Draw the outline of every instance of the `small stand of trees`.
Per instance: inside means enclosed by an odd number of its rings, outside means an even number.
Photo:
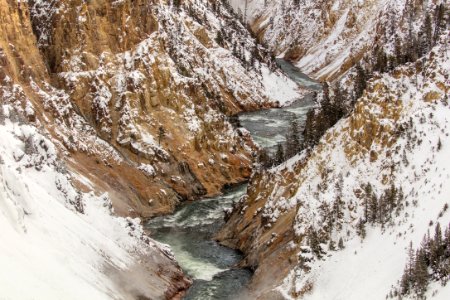
[[[268,150],[262,149],[260,152],[258,162],[265,168],[269,168],[281,164],[290,158],[291,158],[297,154],[302,150],[300,129],[297,120],[291,119],[289,129],[284,143],[278,143],[276,151],[273,157],[266,151]]]
[[[363,199],[364,219],[361,219],[358,225],[358,230],[362,238],[364,238],[364,226],[366,223],[375,224],[380,224],[384,229],[384,226],[393,220],[393,216],[399,216],[400,212],[404,207],[404,202],[403,204],[404,196],[402,188],[397,188],[393,185],[389,188],[379,197],[373,192],[372,186],[369,183],[362,187],[364,194]]]
[[[317,108],[312,109],[308,112],[303,132],[300,131],[300,127],[297,120],[291,119],[288,132],[286,136],[286,142],[278,144],[275,157],[271,158],[267,151],[262,151],[259,160],[263,167],[270,167],[278,165],[291,158],[305,149],[309,149],[315,146],[326,131],[333,126],[344,116],[351,110],[351,100],[348,100],[349,97],[343,92],[339,84],[336,85],[331,96],[331,89],[326,81],[323,85],[322,99],[318,101],[318,93],[314,92],[312,95],[314,102],[319,104]],[[356,77],[357,87],[358,93],[362,93],[366,86],[366,76],[363,68]]]
[[[424,236],[423,240],[419,248],[415,252],[411,242],[408,252],[409,259],[405,267],[404,272],[400,281],[399,286],[389,293],[390,298],[409,295],[414,295],[419,299],[425,299],[425,294],[427,290],[428,286],[431,281],[440,282],[444,286],[450,278],[450,225],[446,228],[444,234],[439,223],[435,226],[433,238],[430,236],[430,232]]]
[[[307,118],[303,134],[303,141],[302,148],[311,148],[315,146],[326,131],[333,126],[351,110],[353,99],[348,100],[349,96],[344,93],[339,84],[333,89],[333,96],[331,96],[330,87],[326,81],[323,86],[323,95],[320,104],[317,108],[310,110],[307,114]],[[356,86],[358,86],[358,93],[362,93],[365,88],[366,77],[361,72],[361,76],[356,76]],[[313,98],[316,103],[319,103],[318,98],[318,94],[314,92]]]
[[[404,17],[408,24],[408,34],[403,41],[399,35],[394,35],[394,51],[392,55],[388,55],[384,49],[380,46],[376,47],[374,51],[374,59],[372,65],[373,71],[382,73],[393,70],[396,67],[410,62],[414,62],[427,53],[435,46],[440,36],[445,30],[448,25],[449,20],[446,20],[446,10],[444,2],[436,6],[434,12],[430,12],[423,10],[423,5],[418,1],[408,1],[404,13]],[[395,16],[392,15],[389,22],[391,28],[387,30],[392,34],[396,31],[395,27],[399,25],[395,20]],[[413,31],[414,22],[421,24],[417,33]]]

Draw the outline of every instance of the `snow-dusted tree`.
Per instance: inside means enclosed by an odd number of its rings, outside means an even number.
[[[367,83],[367,76],[366,72],[359,62],[355,67],[356,72],[355,81],[355,98],[358,99],[362,96],[365,89],[366,89]]]
[[[419,33],[420,45],[420,56],[421,56],[427,53],[431,48],[431,47],[433,40],[433,33],[432,22],[430,14],[426,13],[425,18]]]
[[[365,239],[366,235],[365,222],[366,224],[365,220],[361,219],[360,219],[357,224],[356,230],[357,234],[362,238],[360,239]]]
[[[264,168],[268,168],[272,166],[272,161],[269,155],[265,149],[262,149],[259,154],[258,161],[260,165]]]
[[[433,43],[432,45],[434,46],[438,40],[441,33],[447,26],[447,20],[445,20],[446,11],[444,2],[439,5],[440,6],[436,6],[434,17],[435,23],[435,29],[433,39]]]
[[[429,232],[424,238],[418,250],[414,251],[411,243],[408,250],[408,256],[409,258],[400,282],[400,294],[405,295],[409,295],[414,294],[419,299],[423,299],[430,281],[438,281],[444,285],[448,282],[450,273],[450,227],[446,229],[444,235],[438,222],[435,228],[434,236],[431,238]]]
[[[275,157],[275,164],[279,165],[280,164],[284,162],[285,158],[283,146],[281,143],[278,143],[277,145],[277,149]]]
[[[286,137],[286,158],[289,158],[295,156],[301,149],[300,138],[300,134],[299,130],[298,123],[294,118],[290,123],[289,131]]]
[[[323,251],[320,244],[320,240],[317,231],[312,227],[310,227],[307,234],[309,245],[313,253],[319,258],[321,258],[323,253],[322,254]]]
[[[224,39],[223,34],[221,30],[218,30],[216,36],[215,40],[219,46],[223,47],[224,45]]]
[[[166,134],[165,130],[163,126],[160,126],[158,130],[158,144],[161,145],[161,142],[163,138],[164,138]]]
[[[414,287],[415,293],[420,297],[418,298],[423,298],[427,288],[428,284],[429,277],[427,264],[426,263],[426,257],[425,252],[422,248],[416,251],[414,266],[413,277],[414,283]]]
[[[341,250],[345,248],[344,243],[342,237],[340,237],[338,243],[339,250],[340,248]]]
[[[373,65],[373,70],[378,72],[383,73],[387,71],[388,67],[388,58],[383,48],[382,47],[378,47],[375,52],[376,52],[376,61],[374,67]]]
[[[34,140],[32,136],[30,136],[26,138],[24,142],[24,153],[28,155],[32,155],[32,154],[36,153],[36,147],[34,143]]]
[[[0,125],[4,125],[5,123],[5,116],[4,112],[3,105],[0,104]]]
[[[181,0],[173,0],[173,6],[178,9],[181,5]]]
[[[442,148],[442,143],[440,137],[438,140],[437,146],[437,150],[440,151]]]

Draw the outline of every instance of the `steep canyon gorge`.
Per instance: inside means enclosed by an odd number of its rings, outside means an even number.
[[[0,239],[5,242],[0,252],[2,299],[258,299],[381,299],[386,297],[447,299],[450,294],[448,285],[450,258],[448,194],[450,167],[448,160],[449,130],[449,4],[443,0],[247,0],[27,0],[0,0]],[[413,268],[424,272],[413,276]]]

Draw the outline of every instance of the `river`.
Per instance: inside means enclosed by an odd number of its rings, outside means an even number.
[[[225,191],[223,195],[194,202],[183,203],[172,215],[158,217],[149,221],[146,225],[154,239],[171,246],[176,258],[184,272],[194,280],[184,299],[206,300],[219,299],[239,299],[239,294],[251,278],[251,271],[235,267],[243,257],[236,251],[222,246],[211,239],[224,223],[224,209],[232,206],[233,200],[237,200],[246,193],[246,183],[238,187]],[[284,142],[291,120],[296,119],[301,127],[304,126],[307,111],[313,106],[311,95],[307,96],[288,107],[240,114],[239,119],[243,127],[250,131],[254,139],[260,146],[272,151],[279,142]],[[321,85],[310,79],[291,64],[283,60],[276,60],[287,75],[301,86],[314,90],[320,90]]]

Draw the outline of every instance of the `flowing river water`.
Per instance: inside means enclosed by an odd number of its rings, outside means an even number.
[[[206,300],[219,299],[238,299],[240,293],[253,275],[250,270],[235,267],[243,257],[239,252],[222,246],[213,240],[214,235],[224,223],[224,209],[232,207],[233,200],[238,200],[246,191],[246,183],[237,187],[225,191],[223,195],[194,202],[183,203],[172,215],[158,217],[149,221],[146,225],[154,239],[171,246],[176,258],[184,272],[194,280],[184,299]],[[313,105],[311,95],[308,95],[288,107],[240,114],[239,119],[243,127],[250,131],[255,141],[261,146],[271,151],[276,147],[277,143],[286,141],[284,137],[290,125],[290,120],[296,119],[302,130],[306,119],[306,113]],[[321,86],[310,79],[287,61],[278,59],[278,63],[287,75],[301,86],[314,90],[320,90]]]

